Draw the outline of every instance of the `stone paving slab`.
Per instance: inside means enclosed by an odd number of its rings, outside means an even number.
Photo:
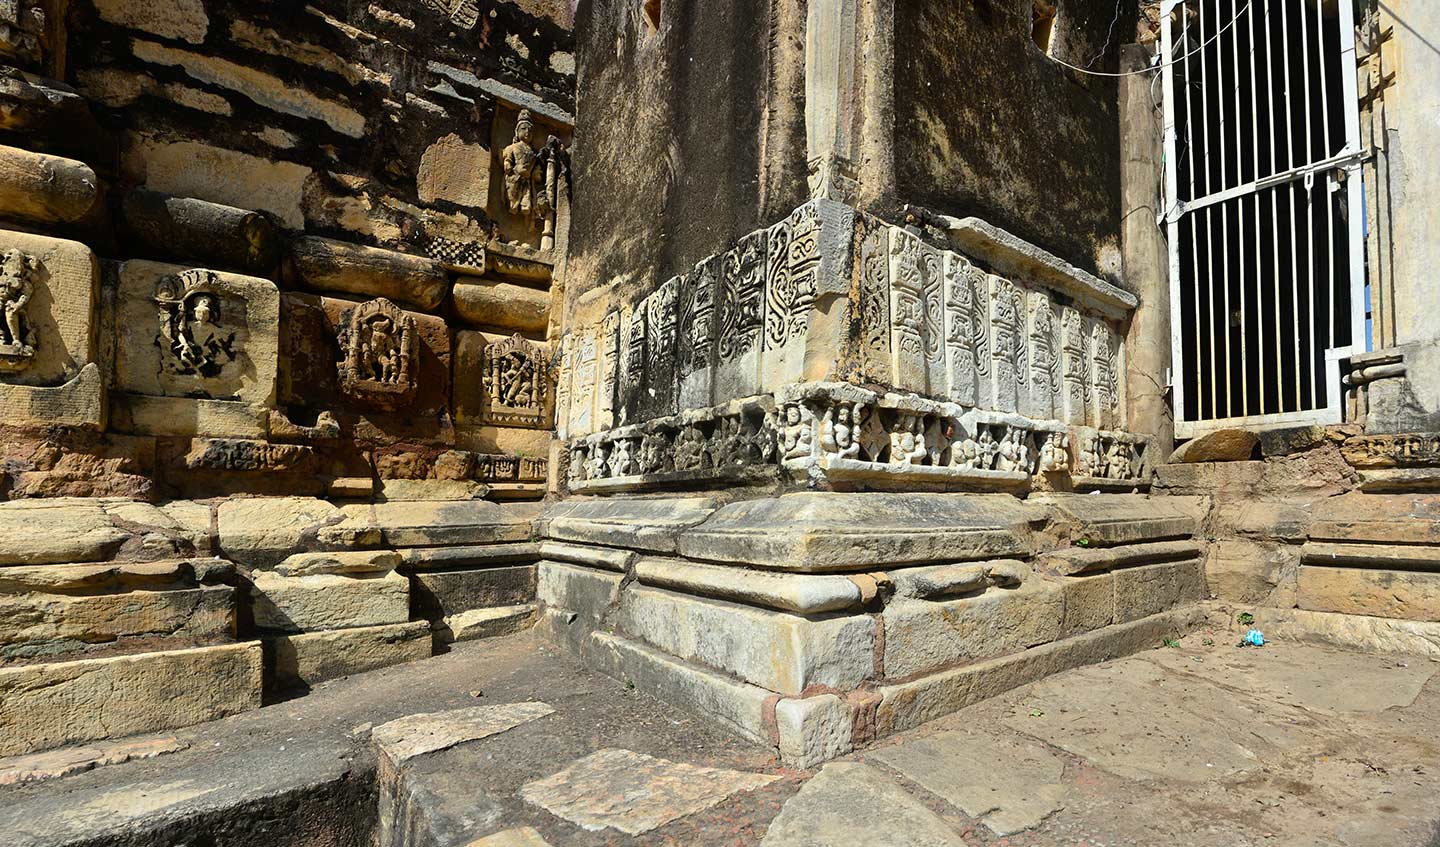
[[[777,776],[678,763],[622,749],[604,749],[585,757],[555,775],[524,785],[520,795],[527,801],[588,830],[612,828],[631,835],[642,834],[677,819],[713,806],[735,793],[757,789],[776,780]]]
[[[57,749],[29,755],[0,759],[0,785],[5,785],[59,778],[98,767],[153,757],[185,749],[190,745],[173,736],[132,738]]]
[[[998,835],[1008,835],[1036,826],[1046,817],[1064,807],[1063,760],[1035,742],[1009,736],[961,732],[949,732],[871,751],[865,758],[882,763],[918,785],[978,819]]]
[[[374,727],[371,738],[394,764],[401,764],[415,757],[500,733],[526,722],[553,714],[555,710],[543,701],[471,707],[441,712],[414,714]]]
[[[877,769],[855,762],[834,762],[824,766],[783,808],[773,820],[761,844],[766,847],[962,847],[966,843],[945,821]]]

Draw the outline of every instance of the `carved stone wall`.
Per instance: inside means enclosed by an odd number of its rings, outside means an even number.
[[[196,0],[159,15],[116,2],[23,0],[0,9],[0,66],[13,69],[0,96],[0,408],[19,457],[0,476],[0,497],[99,492],[155,498],[221,492],[379,497],[390,480],[432,484],[437,497],[458,492],[435,466],[446,451],[545,462],[556,399],[549,343],[551,300],[559,297],[569,224],[569,152],[574,66],[569,17],[503,3],[481,15],[473,4],[372,3],[361,9],[324,0],[294,11],[222,0]],[[539,496],[537,479],[525,479],[526,496]],[[234,442],[233,452],[194,445]]]
[[[1013,278],[988,271],[985,257],[947,249],[919,231],[894,226],[832,201],[816,200],[657,288],[634,306],[609,313],[599,327],[577,327],[567,335],[559,371],[567,438],[584,440],[585,460],[607,472],[582,481],[646,475],[638,452],[648,437],[654,447],[712,440],[722,425],[695,426],[686,416],[737,402],[769,403],[763,422],[747,424],[753,437],[768,440],[768,463],[794,469],[816,468],[830,480],[892,480],[1028,484],[1042,464],[1094,485],[1135,484],[1145,439],[1117,433],[1124,420],[1120,325],[1130,296],[1086,274],[1079,278],[1097,293],[1092,299],[1043,279]],[[618,349],[624,380],[612,387],[592,365],[589,350],[608,325],[620,327]],[[841,381],[885,387],[833,403],[802,392]],[[1084,466],[1075,464],[1082,443],[1099,454]],[[626,474],[616,473],[615,450],[619,451]]]

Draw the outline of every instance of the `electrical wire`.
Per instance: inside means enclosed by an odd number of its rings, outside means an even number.
[[[1210,38],[1188,53],[1164,63],[1134,71],[1116,73],[1091,71],[1086,68],[1071,64],[1047,54],[1046,58],[1053,62],[1080,73],[1095,76],[1116,78],[1121,77],[1135,76],[1172,66],[1202,51],[1238,22],[1241,16],[1250,9],[1252,2],[1248,0],[1245,4],[1226,25],[1215,32]]]

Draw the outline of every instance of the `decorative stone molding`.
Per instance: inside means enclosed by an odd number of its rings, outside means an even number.
[[[572,491],[622,491],[789,478],[795,482],[861,487],[1025,490],[1046,476],[1046,487],[1112,490],[1146,485],[1143,457],[1148,441],[1143,437],[1088,428],[1072,428],[1059,421],[969,408],[912,394],[878,393],[845,383],[802,383],[720,407],[696,410],[571,440],[568,483]],[[1071,445],[1080,445],[1087,453],[1078,456]]]
[[[340,366],[341,384],[344,392],[357,401],[380,408],[393,410],[407,405],[414,397],[417,387],[417,343],[415,320],[386,298],[378,298],[359,305],[353,310],[343,342],[344,356]]]

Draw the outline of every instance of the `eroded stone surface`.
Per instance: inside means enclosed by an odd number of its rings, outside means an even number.
[[[827,765],[788,801],[769,826],[762,844],[767,847],[852,847],[858,843],[878,847],[962,847],[966,842],[937,815],[874,768],[854,762],[835,762]]]
[[[1005,735],[949,732],[875,750],[867,758],[875,759],[986,824],[995,834],[1003,836],[1034,827],[1049,815],[1062,808],[1066,788],[1061,779],[1065,767],[1062,760],[1037,743]]]
[[[103,766],[144,758],[149,758],[189,748],[189,743],[172,736],[151,738],[129,739],[121,741],[74,747],[0,760],[0,785],[37,781],[57,778]]]
[[[712,806],[740,791],[752,791],[776,780],[776,776],[678,763],[622,749],[603,749],[581,759],[555,775],[526,784],[520,791],[523,799],[588,830],[597,831],[608,827],[630,835],[639,835],[677,819]]]
[[[502,732],[519,725],[554,713],[554,709],[545,702],[533,702],[483,706],[440,712],[409,715],[374,728],[371,736],[393,763],[399,765],[415,757]]]

